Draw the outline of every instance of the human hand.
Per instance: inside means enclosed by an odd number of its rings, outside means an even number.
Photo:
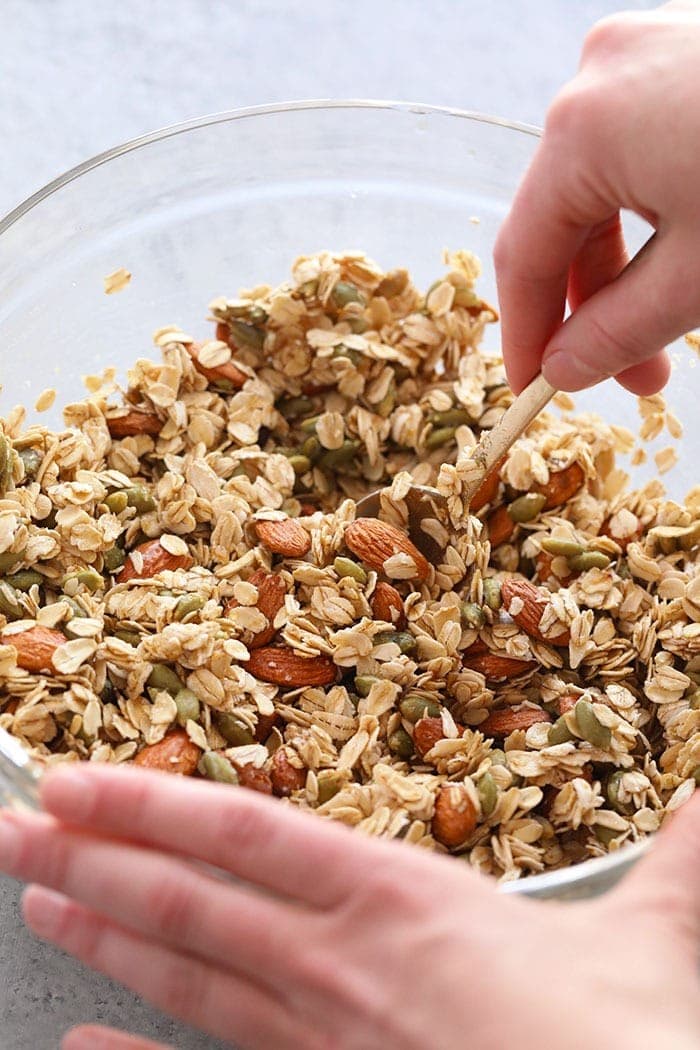
[[[675,1],[652,11],[615,15],[596,24],[586,39],[578,75],[558,95],[548,113],[543,138],[498,237],[494,254],[502,319],[503,351],[510,383],[518,393],[541,367],[553,387],[576,391],[614,374],[627,389],[644,395],[656,392],[668,381],[669,363],[663,346],[700,323],[700,205],[697,144],[700,139],[700,3]],[[657,232],[629,265],[619,218],[620,208],[630,209],[649,221]],[[572,314],[562,326],[567,289]]]
[[[464,1047],[485,1050],[517,1045],[522,1050],[541,1050],[543,1033],[552,1050],[609,1046],[612,1031],[616,1050],[696,1048],[700,1041],[700,1001],[697,965],[700,942],[700,882],[692,876],[700,860],[700,797],[679,814],[648,857],[615,893],[584,904],[541,903],[498,895],[492,883],[458,861],[402,844],[370,839],[252,792],[129,769],[81,765],[48,773],[42,792],[47,816],[4,814],[0,822],[0,867],[14,877],[37,883],[24,893],[24,914],[33,932],[130,987],[167,1012],[244,1047],[356,1050]],[[76,1028],[64,1039],[63,1050],[147,1050],[155,1044],[104,1029]],[[191,864],[192,859],[217,866],[239,880],[231,883]]]

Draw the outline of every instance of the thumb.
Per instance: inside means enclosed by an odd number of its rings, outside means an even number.
[[[545,378],[556,388],[570,391],[582,389],[609,377],[631,372],[636,367],[654,358],[663,347],[700,323],[700,275],[692,272],[698,269],[697,248],[675,233],[666,237],[655,236],[615,280],[601,289],[580,305],[551,338],[544,352],[542,366]],[[662,368],[658,374],[662,386],[665,373]]]
[[[696,952],[700,941],[700,792],[697,792],[664,826],[654,839],[648,856],[636,866],[626,878],[617,892],[628,904],[633,903],[636,910],[662,918],[676,928],[677,932],[687,936]]]

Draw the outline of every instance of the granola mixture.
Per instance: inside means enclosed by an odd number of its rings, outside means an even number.
[[[573,416],[571,399],[559,397],[560,413],[543,413],[466,507],[462,493],[473,468],[471,449],[512,400],[500,361],[477,350],[484,329],[497,315],[475,292],[478,262],[465,251],[447,257],[447,272],[423,296],[402,269],[384,273],[361,253],[323,253],[294,262],[291,282],[275,289],[263,285],[211,304],[216,337],[198,343],[172,325],[155,334],[162,361],[137,360],[121,393],[112,370],[86,379],[89,397],[65,408],[65,431],[25,425],[21,408],[0,424],[0,720],[43,763],[81,760],[130,762],[261,790],[364,831],[452,853],[506,880],[574,863],[648,835],[691,794],[700,775],[700,489],[682,506],[667,499],[659,480],[631,492],[617,458],[635,450],[634,435],[591,415]],[[411,477],[446,497],[418,526],[409,530],[406,498]],[[681,430],[660,397],[641,399],[643,437]],[[356,500],[384,485],[380,520],[356,518]],[[663,452],[659,470],[671,465],[673,449]]]

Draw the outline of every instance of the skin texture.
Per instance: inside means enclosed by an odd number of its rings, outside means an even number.
[[[0,868],[32,884],[24,895],[24,915],[32,931],[125,984],[162,1009],[241,1047],[281,1050],[412,1050],[464,1048],[466,1032],[473,1050],[540,1050],[544,1031],[548,1047],[576,1050],[607,1046],[614,1030],[616,1050],[689,1050],[700,1045],[700,882],[687,876],[700,863],[700,797],[690,803],[659,836],[653,852],[617,890],[598,900],[579,904],[541,903],[497,895],[495,885],[462,863],[402,844],[369,839],[250,791],[139,770],[96,765],[51,771],[43,786],[44,815],[4,815],[0,820]],[[74,1030],[63,1040],[63,1050],[148,1050],[152,1043],[94,1027]],[[201,860],[237,877],[235,884],[191,864]]]
[[[669,376],[669,362],[663,346],[700,324],[700,205],[696,148],[700,135],[700,3],[687,1],[666,4],[655,11],[619,14],[599,22],[586,37],[578,75],[565,87],[549,109],[543,138],[498,237],[494,253],[502,320],[503,350],[509,381],[518,393],[541,367],[546,378],[558,389],[579,390],[614,375],[626,389],[645,395],[659,391]],[[654,236],[630,263],[620,228],[619,209],[630,209],[650,222]],[[572,314],[562,325],[567,294]]]

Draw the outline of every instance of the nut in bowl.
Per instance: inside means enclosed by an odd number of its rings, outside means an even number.
[[[4,412],[0,664],[4,701],[0,722],[42,762],[74,758],[131,762],[265,791],[363,830],[451,853],[516,887],[564,886],[584,860],[621,870],[615,851],[643,841],[694,786],[694,628],[697,501],[671,503],[656,482],[634,493],[624,490],[621,469],[634,435],[589,415],[549,414],[537,420],[492,476],[471,516],[460,495],[470,450],[511,401],[499,360],[477,349],[496,318],[482,293],[475,256],[456,250],[440,268],[438,253],[410,245],[404,257],[393,246],[385,270],[359,252],[326,252],[296,260],[289,280],[253,252],[234,286],[220,262],[198,269],[199,296],[182,290],[154,318],[151,277],[125,256],[91,276],[127,263],[134,276],[122,295],[105,299],[104,333],[121,332],[113,363],[130,367],[124,397],[101,359],[86,402],[63,397],[69,429],[26,422],[18,409]],[[426,522],[439,555],[427,559],[408,527],[405,494],[411,479],[442,491],[450,520]],[[146,359],[135,334],[131,303],[139,322],[179,321],[156,334],[157,350]],[[383,484],[379,521],[354,518],[355,502]],[[210,330],[195,305],[216,290],[235,293],[239,283],[248,289],[212,303]],[[487,221],[462,238],[484,256]],[[664,423],[665,409],[656,400],[642,409]],[[296,225],[291,249],[309,242]],[[313,218],[314,243],[329,242]]]

